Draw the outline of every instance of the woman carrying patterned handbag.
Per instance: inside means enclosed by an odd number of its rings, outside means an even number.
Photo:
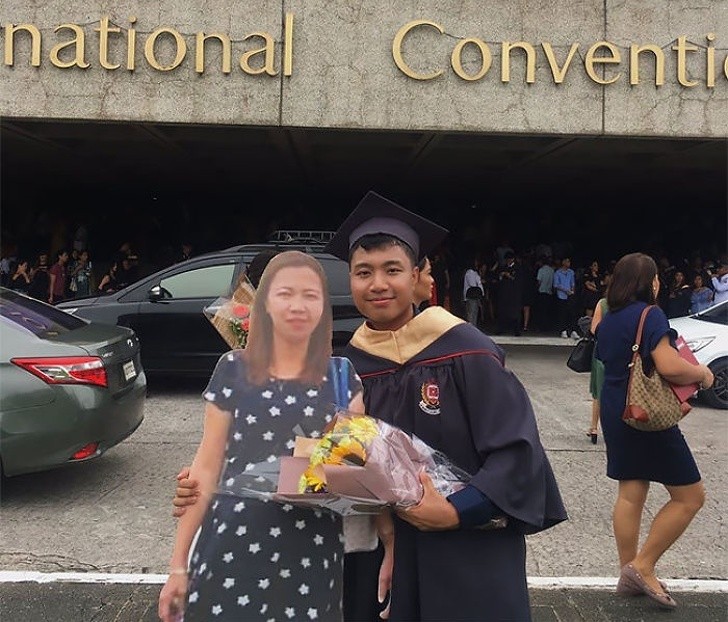
[[[600,416],[607,453],[607,476],[619,482],[618,493],[613,512],[613,526],[621,571],[616,593],[626,596],[645,594],[664,608],[674,608],[677,604],[655,573],[655,564],[685,530],[704,503],[705,494],[698,467],[677,424],[663,431],[649,432],[635,429],[623,421],[635,336],[641,315],[646,306],[655,304],[659,288],[656,264],[652,258],[642,253],[624,255],[616,264],[607,295],[608,312],[597,326],[597,357],[604,363],[605,377],[600,396]],[[693,365],[682,359],[674,345],[676,334],[670,328],[664,312],[655,306],[646,315],[639,352],[646,373],[658,373],[666,380],[676,385],[699,383],[703,389],[713,385],[713,375],[706,365]],[[651,481],[664,484],[670,498],[653,519],[645,541],[639,546],[640,522]]]

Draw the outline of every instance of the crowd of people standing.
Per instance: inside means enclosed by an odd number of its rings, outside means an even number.
[[[0,285],[26,294],[36,299],[55,304],[65,300],[90,296],[112,294],[137,281],[145,273],[138,256],[129,241],[123,241],[101,270],[92,262],[89,249],[75,242],[72,247],[59,249],[53,255],[43,250],[30,259],[19,255],[14,247],[7,250],[0,262]],[[181,261],[192,256],[192,245],[184,242],[177,261]]]
[[[542,244],[517,252],[508,241],[502,241],[493,251],[475,253],[465,266],[458,266],[446,247],[435,249],[427,261],[434,282],[432,300],[423,303],[444,306],[472,324],[495,334],[521,335],[528,332],[559,335],[563,338],[579,339],[578,319],[585,316],[591,317],[599,300],[605,295],[616,261],[593,258],[587,265],[574,265],[572,253],[562,252],[557,255],[549,244]],[[127,286],[147,274],[130,242],[123,241],[115,252],[105,254],[106,261],[94,264],[85,238],[74,239],[53,254],[43,250],[33,258],[18,257],[16,248],[7,249],[0,261],[0,284],[54,304],[60,301],[94,295],[109,295]],[[661,287],[658,304],[670,319],[701,311],[728,297],[728,253],[711,253],[696,250],[689,259],[674,260],[665,254],[653,256],[658,266]],[[194,247],[185,240],[175,258],[170,257],[165,264],[191,258]]]
[[[557,334],[564,338],[578,339],[581,335],[577,324],[580,317],[592,317],[598,302],[605,294],[613,274],[615,260],[602,263],[596,258],[584,267],[574,267],[570,256],[555,257],[546,253],[536,256],[534,252],[517,253],[507,245],[501,254],[496,251],[489,261],[484,261],[481,255],[474,256],[464,273],[462,281],[462,316],[473,324],[484,327],[497,334],[512,334],[518,336],[534,329],[540,333]],[[654,258],[659,268],[660,294],[657,303],[670,319],[698,312],[728,298],[728,254],[723,253],[711,258],[699,253],[690,260],[673,261],[665,255]]]

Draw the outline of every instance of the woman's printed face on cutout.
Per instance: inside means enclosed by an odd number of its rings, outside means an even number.
[[[278,337],[291,342],[307,341],[318,325],[323,313],[323,290],[321,281],[318,275],[310,268],[301,266],[297,267],[284,267],[276,273],[271,282],[265,307],[272,321],[274,334]]]

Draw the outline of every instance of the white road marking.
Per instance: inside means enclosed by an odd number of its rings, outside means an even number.
[[[0,571],[0,583],[55,583],[124,584],[138,584],[161,585],[167,580],[167,574],[140,574],[76,572],[60,573],[47,573],[31,571]],[[546,589],[560,589],[567,588],[613,590],[618,580],[614,577],[528,577],[529,588]],[[676,592],[728,593],[728,580],[676,579],[664,579],[669,589]]]

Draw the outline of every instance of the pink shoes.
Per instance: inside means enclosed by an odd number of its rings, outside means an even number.
[[[616,593],[623,596],[636,596],[643,594],[650,598],[663,608],[668,609],[673,609],[677,607],[677,603],[669,594],[664,583],[660,582],[662,588],[664,593],[657,592],[646,583],[640,573],[629,563],[622,568],[619,580],[617,586]]]

